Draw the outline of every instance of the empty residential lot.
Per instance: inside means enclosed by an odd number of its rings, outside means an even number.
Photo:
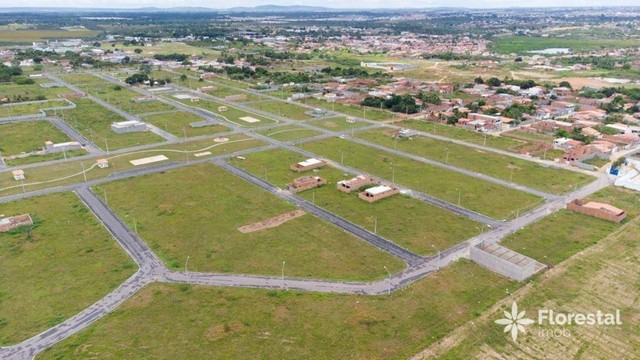
[[[502,150],[510,150],[527,143],[515,139],[499,136],[494,136],[447,125],[418,120],[405,120],[400,122],[397,122],[393,125],[414,129],[420,131],[427,132],[442,136],[475,144],[494,148]]]
[[[324,359],[404,359],[484,311],[505,294],[505,289],[516,285],[512,282],[464,260],[457,263],[403,290],[387,296],[370,296],[323,294],[230,288],[211,288],[174,285],[151,285],[129,300],[117,311],[101,320],[86,330],[58,344],[41,354],[37,359],[72,358],[120,358],[137,359],[160,358],[221,359],[260,358],[267,354],[269,358]]]
[[[460,199],[460,206],[497,219],[515,217],[517,211],[528,210],[542,203],[541,199],[533,195],[494,184],[452,171],[426,164],[342,139],[333,138],[304,144],[304,149],[340,162],[344,156],[344,165],[362,170],[389,180],[395,179],[397,183],[454,204]]]
[[[385,276],[385,265],[392,271],[397,271],[405,267],[402,262],[314,216],[307,214],[275,227],[250,233],[242,233],[237,228],[275,217],[296,210],[295,206],[276,197],[210,163],[206,163],[103,185],[95,190],[98,195],[106,192],[109,205],[134,229],[134,221],[139,234],[160,256],[170,268],[184,269],[187,257],[189,270],[274,275],[281,275],[282,262],[286,262],[285,270],[286,276],[346,279],[369,279]]]
[[[251,112],[242,110],[238,108],[215,101],[200,99],[196,102],[192,102],[189,100],[180,100],[171,96],[163,95],[173,101],[178,101],[188,106],[205,110],[214,114],[229,122],[242,127],[254,127],[276,123],[277,121],[268,118]],[[226,107],[225,111],[219,111],[219,107]]]
[[[300,101],[307,105],[308,105],[338,112],[346,115],[365,118],[371,120],[388,120],[394,118],[394,114],[386,111],[370,108],[365,109],[361,107],[346,105],[341,103],[322,100],[314,98],[306,98]]]
[[[148,115],[142,117],[142,120],[152,124],[178,137],[192,137],[196,136],[209,135],[229,130],[230,129],[222,125],[218,125],[199,127],[194,127],[190,126],[190,123],[205,121],[205,119],[197,115],[188,112],[180,111],[171,112]]]
[[[312,118],[312,116],[305,114],[312,110],[310,109],[286,102],[274,100],[275,101],[263,101],[251,103],[247,105],[253,108],[270,113],[293,120],[306,120]]]
[[[350,123],[346,121],[348,119],[345,117],[337,117],[306,122],[310,125],[326,129],[332,131],[338,132],[352,130],[362,127],[371,125],[370,123],[362,121],[352,122]]]
[[[267,136],[276,140],[285,142],[303,139],[323,134],[318,131],[293,125],[285,125],[287,126],[282,126],[270,128],[259,132],[261,134]]]
[[[232,159],[232,163],[283,189],[296,178],[305,175],[321,176],[328,181],[326,185],[316,189],[298,193],[301,197],[342,217],[372,232],[376,230],[379,235],[421,255],[436,255],[439,250],[443,250],[477,234],[481,225],[468,219],[427,203],[400,194],[370,204],[358,198],[358,191],[347,194],[336,189],[336,183],[341,180],[350,178],[354,175],[346,175],[336,169],[326,167],[316,172],[309,172],[305,174],[296,173],[290,170],[288,166],[306,159],[300,155],[284,150],[272,150],[245,155],[245,160]]]
[[[45,88],[40,86],[39,83],[31,84],[19,85],[12,83],[0,83],[0,98],[8,98],[12,100],[26,99],[31,100],[36,100],[37,97],[42,96],[46,97],[48,99],[55,99],[58,94],[70,93],[72,91],[65,87]],[[43,82],[54,82],[44,78]]]
[[[134,99],[146,96],[126,87],[124,84],[118,85],[89,74],[76,74],[64,76],[63,79],[102,100],[122,110],[131,114],[141,114],[153,112],[168,111],[175,110],[172,106],[155,100],[139,102],[135,102]]]
[[[16,123],[0,124],[0,154],[4,157],[14,155],[18,155],[24,152],[39,151],[44,147],[47,140],[56,143],[71,141],[68,137],[53,124],[45,120],[39,120],[37,121],[28,121]],[[5,163],[9,166],[15,166],[37,162],[64,158],[65,154],[61,152],[56,154],[38,155],[33,155],[22,158],[17,158],[10,160],[5,158]],[[65,156],[70,157],[85,154],[81,149],[76,151],[67,151]]]
[[[62,100],[50,100],[40,103],[41,102],[34,103],[28,102],[22,103],[6,104],[0,106],[0,117],[24,116],[25,115],[38,115],[42,114],[41,109],[46,108],[52,108],[68,106],[69,105],[66,101]]]
[[[107,294],[135,271],[134,264],[100,223],[73,193],[59,193],[0,205],[0,213],[8,216],[29,213],[36,224],[30,232],[28,227],[8,233],[0,233],[0,345],[14,344],[49,328],[76,314]]]
[[[107,146],[111,150],[113,150],[164,141],[164,139],[157,135],[149,131],[118,134],[111,130],[111,123],[125,121],[127,120],[118,114],[107,109],[89,99],[74,99],[73,101],[78,106],[74,109],[57,112],[58,116],[70,126],[74,128],[99,147],[106,150]]]
[[[543,263],[555,265],[576,253],[594,244],[605,236],[622,225],[563,209],[544,218],[510,235],[502,241],[502,245],[506,246],[514,250],[531,257]],[[609,187],[593,194],[585,201],[596,201],[610,204],[627,211],[627,218],[622,223],[626,222],[640,214],[640,194],[630,190],[616,187]]]
[[[393,138],[395,131],[391,130],[375,130],[356,134],[357,137],[389,148],[393,148],[433,160],[491,176],[500,179],[555,194],[566,193],[584,185],[593,180],[593,177],[582,173],[556,168],[545,167],[537,163],[488,151],[473,148],[449,142],[426,137],[416,136],[411,139],[397,140]]]

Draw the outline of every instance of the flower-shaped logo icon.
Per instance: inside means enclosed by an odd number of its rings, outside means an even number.
[[[534,323],[534,320],[526,318],[524,319],[525,311],[518,312],[518,308],[516,302],[514,301],[511,309],[511,313],[504,311],[505,318],[501,319],[495,321],[495,323],[501,325],[505,325],[504,332],[511,332],[511,336],[514,342],[517,341],[518,334],[519,332],[526,333],[524,325],[529,325]]]

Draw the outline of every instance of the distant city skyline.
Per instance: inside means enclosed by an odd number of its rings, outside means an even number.
[[[161,8],[184,7],[202,7],[214,9],[222,9],[234,7],[251,7],[263,5],[273,5],[288,6],[292,5],[317,6],[332,8],[356,8],[360,9],[383,8],[420,8],[443,7],[480,8],[538,7],[579,7],[602,6],[639,6],[638,0],[618,0],[612,1],[594,0],[541,0],[534,2],[523,0],[433,0],[420,1],[414,0],[398,0],[391,2],[384,0],[370,0],[365,2],[350,0],[311,0],[294,2],[286,0],[239,0],[232,2],[213,2],[205,0],[110,0],[69,0],[62,2],[54,0],[34,0],[27,3],[7,3],[1,7],[44,7],[83,8],[105,8],[103,9],[154,7]]]

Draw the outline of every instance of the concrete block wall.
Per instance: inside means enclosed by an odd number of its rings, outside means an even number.
[[[499,257],[484,251],[481,245],[470,247],[469,258],[480,265],[509,278],[513,279],[517,281],[521,281],[533,275],[535,271],[536,262],[532,261],[528,264],[522,267]]]

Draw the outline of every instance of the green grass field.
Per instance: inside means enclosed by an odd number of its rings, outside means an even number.
[[[16,100],[21,99],[33,101],[39,96],[43,96],[48,99],[55,99],[60,94],[70,93],[72,91],[65,87],[47,88],[42,87],[38,84],[17,85],[12,83],[0,83],[0,99],[7,98],[13,101]],[[48,78],[46,82],[51,82]]]
[[[287,102],[274,100],[272,101],[264,101],[247,104],[249,106],[258,110],[266,112],[287,118],[293,120],[306,120],[313,117],[305,113],[311,111],[310,109],[296,105]]]
[[[103,185],[95,190],[99,194],[106,190],[110,206],[131,226],[135,217],[139,235],[157,252],[170,268],[181,269],[189,256],[189,270],[221,272],[280,275],[282,261],[286,262],[286,276],[360,280],[383,277],[386,273],[384,266],[395,272],[404,268],[404,263],[314,216],[307,214],[276,227],[243,234],[237,228],[295,210],[296,207],[208,163],[204,163],[163,173],[140,177]]]
[[[546,264],[557,264],[574,254],[594,244],[621,225],[563,209],[542,219],[535,223],[510,235],[502,241],[503,245]],[[640,214],[640,194],[626,189],[614,187],[608,187],[590,196],[587,200],[609,203],[628,212],[626,221]]]
[[[504,137],[487,135],[485,140],[484,134],[452,126],[417,120],[406,120],[395,123],[395,125],[420,131],[432,133],[442,136],[475,144],[494,148],[502,150],[509,150],[515,147],[520,146],[526,142]]]
[[[59,130],[56,126],[45,120],[3,124],[0,125],[0,132],[3,136],[0,139],[0,154],[4,157],[20,154],[24,152],[39,151],[45,146],[45,141],[49,140],[57,143],[71,141],[66,134]],[[61,159],[65,157],[70,158],[77,156],[87,154],[82,150],[75,150],[62,153],[39,155],[34,155],[22,158],[15,158],[10,160],[5,158],[5,163],[9,166],[16,166],[51,160]]]
[[[64,107],[69,105],[66,101],[62,100],[51,100],[44,103],[15,104],[5,105],[0,105],[0,117],[20,116],[25,115],[36,115],[41,113],[41,109],[45,108]]]
[[[346,131],[351,130],[370,125],[369,123],[363,121],[359,121],[354,123],[350,123],[346,122],[346,117],[338,117],[336,118],[324,119],[313,121],[309,121],[308,124],[314,126],[337,132]]]
[[[518,184],[555,194],[565,193],[574,189],[576,185],[581,186],[595,179],[582,173],[562,169],[548,168],[536,163],[500,154],[480,150],[445,141],[419,136],[406,140],[395,140],[392,136],[395,132],[388,130],[373,130],[366,132],[358,132],[356,137],[391,148],[420,156],[443,163],[448,160],[448,164]]]
[[[556,38],[550,37],[546,38],[536,37],[501,37],[494,40],[493,47],[494,51],[505,54],[512,53],[522,54],[534,50],[543,50],[549,48],[569,48],[576,52],[583,52],[608,48],[620,48],[637,46],[637,40],[630,39],[626,40],[613,40],[605,39],[601,40],[589,39],[565,38]]]
[[[365,118],[369,120],[387,120],[392,119],[395,117],[393,113],[377,109],[367,108],[366,111],[361,107],[347,105],[336,102],[332,102],[311,98],[306,98],[300,101],[305,104],[341,113],[350,116]]]
[[[188,100],[180,100],[167,96],[170,100],[178,101],[186,105],[191,107],[203,109],[220,116],[224,118],[228,121],[239,126],[246,127],[255,127],[278,122],[269,118],[228,105],[214,101],[201,99],[195,103]],[[248,122],[241,119],[243,117],[250,117],[259,120],[258,122]],[[226,106],[228,110],[219,113],[218,108],[221,106]]]
[[[167,113],[155,114],[142,117],[143,121],[148,122],[178,137],[184,137],[185,133],[187,137],[191,137],[218,133],[230,130],[230,129],[222,125],[209,126],[197,128],[191,127],[189,123],[194,122],[203,121],[204,119],[192,113],[181,111]]]
[[[201,159],[235,152],[258,147],[265,145],[265,143],[243,135],[236,134],[228,136],[229,142],[219,143],[212,139],[207,139],[183,142],[162,146],[158,146],[151,149],[122,154],[96,157],[80,161],[71,159],[69,161],[46,166],[33,167],[25,170],[26,179],[24,183],[27,191],[42,189],[50,187],[82,182],[84,178],[81,170],[86,169],[87,180],[104,178],[116,172],[146,167],[145,165],[134,166],[128,161],[156,155],[165,155],[169,161],[186,162],[190,160]],[[21,193],[22,187],[20,182],[14,180],[10,173],[5,172],[0,178],[0,196]],[[109,168],[103,169],[95,167],[95,159],[105,157],[109,159]],[[153,163],[146,166],[158,165]],[[196,153],[202,156],[195,157]],[[189,152],[188,158],[185,151]]]
[[[401,195],[395,196],[370,204],[358,198],[357,191],[347,194],[336,189],[336,182],[352,177],[330,167],[326,167],[313,174],[324,178],[329,182],[324,187],[299,193],[300,196],[370,231],[374,231],[377,222],[377,233],[386,238],[421,255],[434,255],[438,251],[454,245],[476,234],[480,225],[464,217],[459,216],[427,203]],[[232,163],[282,188],[301,175],[290,170],[289,165],[304,160],[303,156],[284,150],[270,150],[246,155],[244,160],[232,159]]]
[[[401,291],[388,296],[340,295],[224,288],[184,287],[177,285],[152,285],[144,289],[115,312],[83,332],[68,339],[41,354],[37,359],[79,358],[111,358],[146,359],[150,358],[239,359],[406,359],[418,351],[484,311],[505,294],[505,289],[518,285],[464,260],[462,260]]]
[[[334,138],[303,144],[304,149],[339,162],[344,154],[344,165],[356,168],[388,180],[393,180],[412,189],[428,194],[457,205],[459,194],[461,206],[497,219],[502,219],[514,217],[517,209],[528,209],[541,204],[541,200],[533,195],[493,184],[458,173],[378,150],[341,139]]]
[[[59,193],[0,205],[0,214],[13,215],[29,213],[37,224],[30,231],[26,228],[8,233],[0,233],[0,303],[0,345],[14,344],[61,322],[92,304],[117,286],[134,272],[136,267],[116,242],[73,193]]]
[[[74,102],[78,106],[74,109],[57,112],[58,116],[70,126],[74,128],[99,147],[106,150],[107,144],[110,150],[113,150],[164,141],[164,139],[151,132],[141,132],[121,134],[114,133],[111,129],[111,123],[116,122],[125,121],[126,119],[96,103],[88,99],[75,99]]]
[[[158,101],[135,102],[133,99],[143,97],[143,95],[133,90],[121,86],[119,90],[116,90],[117,85],[101,79],[90,74],[72,74],[64,77],[64,80],[76,85],[83,90],[104,101],[122,110],[131,114],[142,114],[156,112],[171,111],[176,109],[169,105]]]
[[[270,137],[279,141],[287,142],[311,137],[323,134],[321,132],[297,126],[291,125],[287,125],[285,126],[275,127],[264,130],[259,132],[261,134]]]
[[[3,135],[0,138],[0,151],[3,156],[16,155],[24,152],[28,152],[36,150],[40,150],[45,146],[45,141],[49,140],[55,143],[70,141],[67,135],[65,134],[54,125],[48,121],[44,120],[30,121],[4,124],[0,124],[0,133]]]
[[[437,359],[516,358],[555,359],[561,358],[602,359],[634,357],[637,353],[640,330],[635,320],[639,316],[636,293],[640,279],[637,270],[637,261],[640,251],[637,235],[640,229],[637,218],[605,237],[607,233],[603,232],[593,238],[599,244],[580,251],[579,255],[561,263],[542,276],[532,279],[529,286],[516,291],[512,298],[504,299],[503,304],[494,311],[486,313],[486,317],[457,333],[454,341],[444,340],[440,351],[430,352]],[[519,311],[526,311],[526,317],[535,319],[538,309],[550,309],[557,313],[610,313],[620,309],[621,326],[553,326],[548,324],[528,326],[526,334],[518,335],[518,342],[513,342],[494,321],[502,317],[503,310],[509,311],[513,300],[517,300]],[[565,328],[567,336],[548,336],[549,331]]]

